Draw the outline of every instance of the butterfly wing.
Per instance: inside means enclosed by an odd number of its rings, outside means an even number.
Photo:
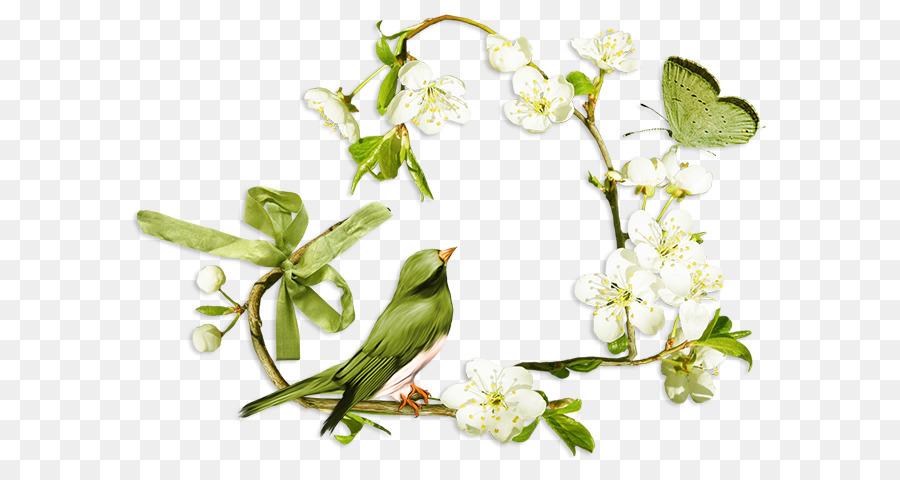
[[[716,78],[699,64],[679,57],[671,57],[665,62],[662,83],[664,102],[673,137],[679,144],[689,147],[715,147],[747,143],[756,132],[758,128],[759,117],[752,106],[744,100],[737,97],[718,97],[720,89]]]

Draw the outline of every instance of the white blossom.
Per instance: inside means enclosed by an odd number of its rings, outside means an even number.
[[[526,38],[521,37],[514,42],[504,36],[497,34],[489,34],[486,40],[486,47],[488,54],[488,60],[492,68],[500,72],[510,72],[515,71],[528,64],[532,61],[532,52],[530,43]]]
[[[722,270],[714,265],[704,264],[672,263],[664,267],[661,271],[661,275],[666,287],[659,290],[660,298],[666,303],[679,308],[679,322],[688,340],[694,340],[701,336],[713,314],[718,308],[718,301],[709,297],[709,293],[720,290],[723,285]]]
[[[683,403],[690,394],[694,402],[701,403],[711,399],[715,391],[712,375],[717,375],[718,365],[724,360],[725,355],[711,348],[702,346],[697,346],[681,350],[667,357],[662,361],[661,370],[666,377],[665,384],[665,390],[668,397],[674,402]],[[686,338],[682,330],[678,328],[673,344],[678,345],[684,342]]]
[[[470,119],[470,111],[462,97],[466,91],[464,83],[456,77],[446,76],[433,80],[433,72],[427,64],[421,61],[413,61],[405,64],[399,69],[399,81],[406,89],[401,91],[393,98],[386,111],[388,121],[396,126],[411,120],[425,134],[436,134],[447,121],[453,121],[462,124]]]
[[[574,86],[560,75],[545,79],[535,67],[525,66],[516,71],[513,77],[513,89],[523,98],[507,102],[504,107],[504,112],[509,120],[513,123],[521,126],[531,133],[542,133],[549,129],[552,123],[560,123],[569,119],[575,111],[571,101],[574,97]]]
[[[664,313],[655,303],[657,292],[661,285],[659,277],[640,266],[635,252],[621,248],[614,251],[608,258],[606,264],[606,275],[592,274],[583,276],[576,282],[574,294],[580,300],[597,308],[594,314],[594,331],[599,339],[608,342],[616,341],[624,332],[626,307],[630,313],[628,320],[644,334],[655,335],[664,325]]]
[[[642,157],[637,157],[624,165],[622,169],[622,173],[624,177],[623,185],[630,186],[635,186],[635,194],[645,194],[648,198],[654,196],[656,187],[666,180],[666,170],[661,161],[656,158],[649,159]]]
[[[571,44],[578,54],[587,59],[604,72],[610,72],[617,70],[626,73],[636,70],[641,64],[640,60],[624,58],[635,51],[630,34],[623,32],[616,32],[609,28],[607,36],[599,35],[595,38],[581,38],[572,40]]]
[[[693,221],[689,213],[681,208],[670,211],[658,224],[651,214],[643,210],[639,210],[632,214],[628,222],[628,232],[629,238],[636,245],[634,250],[641,265],[657,273],[665,264],[682,263],[695,265],[705,263],[707,257],[701,245],[691,239]]]
[[[444,405],[457,409],[456,417],[460,430],[472,435],[481,435],[489,431],[496,440],[506,443],[521,432],[526,423],[542,414],[547,406],[543,398],[537,393],[531,390],[533,381],[531,373],[521,367],[512,367],[504,368],[490,361],[482,359],[475,359],[467,363],[466,374],[470,381],[451,386],[442,393],[441,400]]]
[[[667,173],[670,183],[667,187],[667,192],[680,200],[689,195],[698,195],[706,192],[711,188],[713,175],[701,166],[697,165],[680,164],[677,159],[677,154],[678,146],[675,145],[663,156],[662,161]]]
[[[346,103],[336,94],[325,88],[312,88],[306,92],[304,98],[307,103],[308,107],[313,109],[320,113],[321,117],[325,119],[325,126],[339,133],[343,137],[348,139],[351,144],[356,143],[359,139],[359,127],[357,122],[351,113]]]

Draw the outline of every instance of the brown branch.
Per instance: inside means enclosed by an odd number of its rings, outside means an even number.
[[[261,329],[262,325],[259,313],[260,304],[263,296],[283,275],[283,271],[276,267],[271,270],[258,280],[251,289],[248,300],[244,307],[248,314],[248,319],[253,346],[263,367],[273,384],[279,389],[289,386],[277,367],[275,362],[267,350]],[[355,405],[351,412],[393,415],[413,415],[414,411],[411,407],[406,406],[398,412],[396,402],[388,401],[364,401]],[[331,411],[339,400],[308,397],[301,397],[293,400],[304,407],[324,411]],[[456,410],[440,405],[420,405],[419,414],[425,416],[455,416]],[[315,238],[298,249],[290,257],[291,263],[297,264],[311,243],[319,238],[329,234],[344,222],[340,221]]]

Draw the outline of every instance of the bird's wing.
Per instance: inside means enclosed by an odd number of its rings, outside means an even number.
[[[372,398],[394,374],[410,362],[420,353],[428,349],[439,338],[447,334],[452,314],[452,304],[449,299],[445,300],[439,298],[397,302],[392,302],[379,317],[368,338],[357,353],[350,359],[334,374],[333,381],[345,386],[344,395],[323,426],[323,432],[333,429],[349,409],[358,402]]]

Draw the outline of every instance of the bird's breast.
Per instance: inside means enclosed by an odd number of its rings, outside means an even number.
[[[411,389],[410,385],[413,381],[416,374],[430,362],[440,351],[447,337],[446,335],[439,338],[426,350],[420,353],[407,364],[394,374],[376,395],[377,396],[389,395],[396,401],[401,401],[400,394],[407,395],[410,393]]]

